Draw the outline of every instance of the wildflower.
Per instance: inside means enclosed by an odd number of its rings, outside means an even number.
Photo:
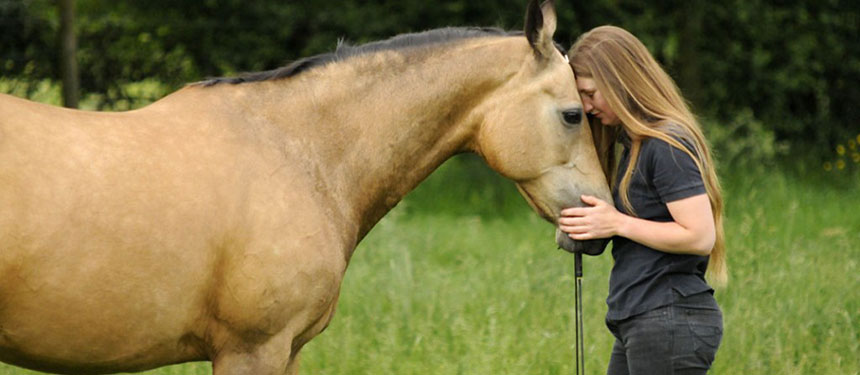
[[[860,153],[855,152],[853,153],[852,154],[852,158],[855,164],[856,163],[860,163]]]
[[[841,156],[845,154],[846,150],[844,146],[842,144],[838,144],[836,149],[837,153],[837,154]]]
[[[848,143],[848,148],[853,151],[854,150],[856,149],[857,143],[856,144],[855,140],[851,139]]]
[[[840,170],[842,170],[845,168],[846,164],[844,160],[842,159],[840,159],[836,161],[836,168]]]
[[[858,134],[856,138],[857,143],[860,144],[860,134]]]
[[[831,162],[825,162],[823,165],[824,170],[828,172],[830,172],[831,171],[833,167]]]

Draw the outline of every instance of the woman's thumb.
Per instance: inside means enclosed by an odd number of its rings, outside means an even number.
[[[585,203],[591,206],[593,206],[597,205],[600,201],[600,200],[593,196],[587,195],[581,195],[581,200]]]

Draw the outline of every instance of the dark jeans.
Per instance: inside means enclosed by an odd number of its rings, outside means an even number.
[[[707,292],[682,298],[676,291],[674,303],[619,321],[606,321],[607,326],[616,338],[607,372],[608,375],[671,375],[675,374],[692,375],[701,375],[706,374],[714,359],[722,337],[722,314],[711,293]]]

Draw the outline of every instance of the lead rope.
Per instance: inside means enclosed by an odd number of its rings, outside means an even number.
[[[585,375],[584,362],[584,348],[582,312],[582,252],[575,252],[575,304],[576,312],[575,316],[576,332],[576,358],[575,362],[576,368],[576,375]]]

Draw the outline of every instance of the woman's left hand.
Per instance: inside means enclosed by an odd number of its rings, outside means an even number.
[[[561,211],[561,216],[559,220],[559,228],[564,232],[568,233],[569,237],[575,240],[588,240],[602,238],[608,238],[617,235],[620,227],[627,216],[621,213],[612,205],[593,196],[583,195],[580,199],[588,206],[568,208]]]

